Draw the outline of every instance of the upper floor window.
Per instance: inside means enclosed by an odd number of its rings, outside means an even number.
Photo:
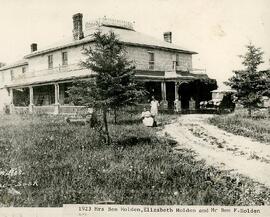
[[[26,67],[22,67],[22,74],[25,74],[26,70]]]
[[[179,54],[176,54],[176,66],[179,66]]]
[[[153,70],[154,68],[155,61],[154,52],[148,52],[149,56],[149,69]]]
[[[49,55],[48,58],[48,67],[49,69],[53,68],[53,55]]]
[[[14,72],[11,68],[10,73],[11,80],[14,80]]]
[[[173,58],[172,64],[172,68],[173,70],[177,70],[177,66],[179,66],[179,54],[177,54],[175,55],[175,59]]]
[[[66,52],[62,52],[62,65],[68,65],[68,53]]]

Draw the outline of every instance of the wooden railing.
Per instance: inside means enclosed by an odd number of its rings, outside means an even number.
[[[50,105],[48,106],[34,106],[33,109],[33,113],[38,114],[54,114],[55,110],[55,106],[54,105]]]
[[[62,105],[61,107],[60,105],[60,109],[59,113],[62,114],[76,114],[80,113],[87,112],[87,108],[83,106],[74,106]]]
[[[76,115],[85,114],[88,112],[88,108],[87,108],[83,106],[78,106],[60,105],[58,109],[55,105],[48,105],[44,106],[33,106],[33,110],[32,113],[37,114],[57,114]],[[30,112],[29,108],[28,106],[22,107],[24,106],[14,106],[12,110],[13,113],[18,114],[29,114]]]
[[[15,106],[14,109],[14,113],[17,114],[28,114],[29,112],[29,107],[19,106]]]

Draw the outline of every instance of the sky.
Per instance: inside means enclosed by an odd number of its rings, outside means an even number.
[[[261,47],[264,52],[264,63],[260,69],[266,69],[270,68],[270,0],[149,0],[22,0],[0,0],[0,24],[1,28],[0,43],[0,62],[10,63],[19,59],[30,52],[30,44],[35,42],[40,47],[45,47],[64,38],[72,35],[72,15],[79,12],[83,14],[84,25],[87,21],[106,16],[109,18],[120,19],[128,21],[135,22],[135,30],[150,35],[163,40],[163,32],[171,30],[173,43],[185,48],[198,52],[199,54],[193,56],[193,68],[206,69],[206,73],[212,78],[216,79],[221,87],[223,82],[233,75],[233,70],[241,69],[241,60],[238,56],[245,53],[245,45],[251,42],[257,47]]]

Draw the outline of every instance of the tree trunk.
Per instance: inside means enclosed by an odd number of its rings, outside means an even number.
[[[252,110],[250,106],[248,109],[248,117],[251,117],[251,114]]]
[[[103,120],[105,129],[105,133],[107,137],[107,144],[110,145],[110,137],[108,128],[107,115],[107,109],[105,108],[103,108]]]
[[[116,125],[117,121],[117,111],[118,110],[114,109],[114,122]]]

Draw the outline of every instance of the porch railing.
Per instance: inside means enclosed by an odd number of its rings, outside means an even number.
[[[75,114],[87,112],[87,108],[83,106],[74,106],[63,105],[59,107],[61,108],[60,109],[59,113],[62,114]]]
[[[58,109],[55,105],[48,105],[44,106],[33,106],[33,110],[32,113],[37,114],[63,114],[70,115],[83,114],[88,112],[88,110],[86,107],[82,106],[78,106],[60,105]],[[14,114],[29,114],[30,112],[30,110],[28,106],[14,106],[12,110]]]
[[[15,106],[14,109],[14,113],[17,114],[28,114],[29,112],[29,107],[19,106]]]
[[[34,106],[33,109],[33,113],[38,114],[54,114],[55,110],[55,106],[54,105],[50,105],[48,106]]]

